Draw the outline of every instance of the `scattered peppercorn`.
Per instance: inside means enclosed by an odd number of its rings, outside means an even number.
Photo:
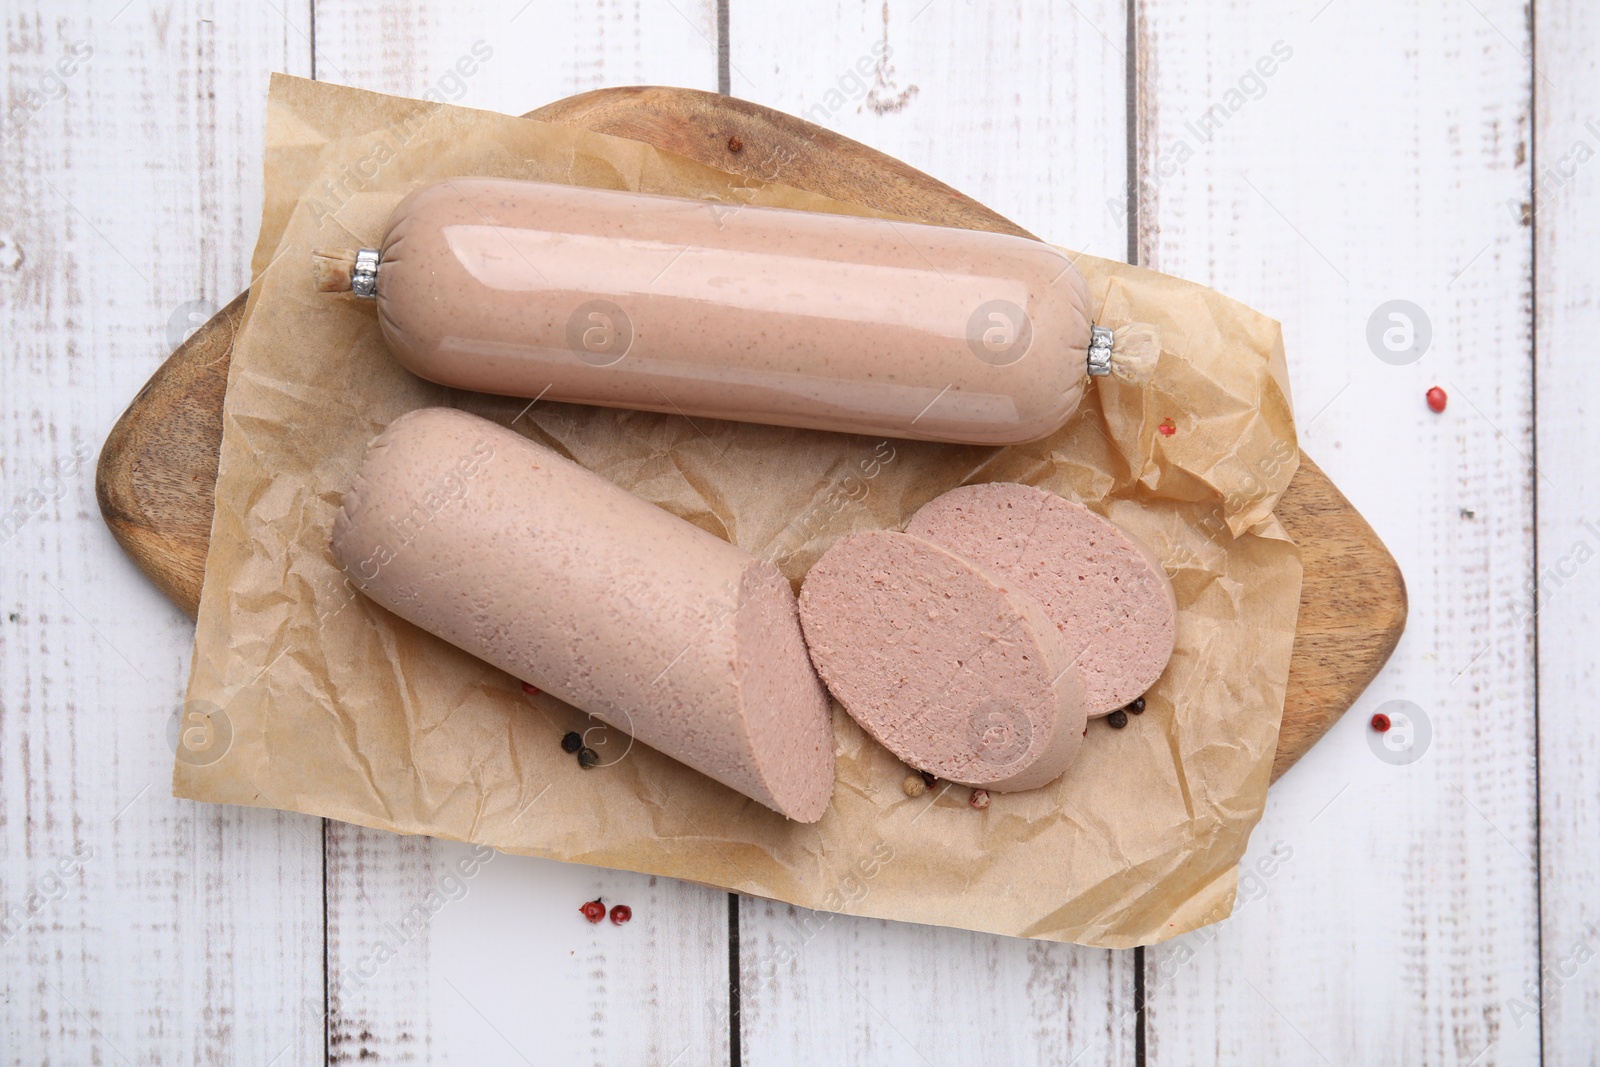
[[[537,695],[541,692],[539,689],[526,682],[522,682],[521,687],[523,692],[528,695]]]
[[[727,146],[730,151],[736,153],[740,152],[743,147],[742,141],[737,135],[733,135],[728,139]]]
[[[1173,421],[1169,418],[1164,418],[1157,428],[1162,435],[1170,437],[1176,433],[1176,427]]]
[[[927,787],[920,775],[915,774],[906,776],[902,784],[903,792],[909,797],[919,797],[925,794]]]
[[[969,801],[970,806],[979,810],[987,809],[990,804],[990,797],[988,791],[984,789],[974,789],[971,794]]]
[[[1144,696],[1140,696],[1125,706],[1124,710],[1129,713],[1135,715],[1142,714],[1146,707],[1146,701]]]
[[[8,614],[8,621],[15,623],[20,621],[20,613],[12,612]]]
[[[1376,713],[1371,717],[1370,724],[1373,730],[1381,733],[1386,732],[1391,728],[1392,724],[1391,720],[1388,715],[1381,713]]]
[[[1108,725],[1115,729],[1123,729],[1128,723],[1128,715],[1125,709],[1118,709],[1106,716]]]
[[[595,767],[599,762],[599,754],[591,748],[584,746],[578,750],[578,762],[581,768],[586,770]]]
[[[592,924],[599,923],[606,915],[606,909],[601,899],[597,898],[583,904],[580,908],[581,913]]]
[[[1426,401],[1428,406],[1434,413],[1441,413],[1446,409],[1448,398],[1447,394],[1441,387],[1435,386],[1426,391]]]
[[[610,919],[613,924],[620,926],[630,921],[632,917],[632,912],[630,906],[619,904],[613,906],[610,911]]]
[[[923,771],[919,773],[925,785],[929,789],[933,789],[939,780],[933,774]]]
[[[580,734],[575,731],[568,731],[561,740],[561,746],[564,751],[568,753],[576,753],[583,747],[582,738]]]

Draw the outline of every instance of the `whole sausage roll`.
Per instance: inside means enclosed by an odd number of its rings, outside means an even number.
[[[550,450],[493,423],[450,408],[416,410],[393,421],[373,442],[333,524],[332,549],[338,564],[368,597],[402,617],[792,819],[806,823],[820,819],[832,794],[834,747],[828,697],[808,662],[790,584],[775,567],[618,487]]]
[[[990,445],[1032,441],[1058,430],[1079,406],[1087,372],[1110,373],[1113,331],[1091,326],[1087,285],[1067,255],[1046,243],[990,232],[537,182],[460,177],[421,188],[396,207],[380,249],[319,253],[321,287],[375,296],[383,334],[401,364],[425,379],[448,386],[494,393],[873,435]],[[1147,354],[1121,360],[1136,375]]]

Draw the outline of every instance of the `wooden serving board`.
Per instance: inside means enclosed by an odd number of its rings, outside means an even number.
[[[115,538],[158,587],[192,617],[197,612],[211,527],[229,360],[247,294],[241,294],[192,335],[163,363],[114,426],[100,455],[95,492],[104,517]],[[526,116],[646,142],[729,172],[785,184],[938,224],[1033,236],[977,202],[898,160],[801,119],[738,99],[695,90],[658,87],[628,87],[593,91],[555,102]],[[1301,464],[1276,513],[1302,551],[1304,581],[1281,733],[1273,770],[1274,781],[1311,747],[1354,702],[1391,655],[1408,614],[1405,586],[1397,565],[1369,525],[1315,464],[1302,454]]]

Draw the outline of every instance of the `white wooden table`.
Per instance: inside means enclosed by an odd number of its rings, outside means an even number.
[[[1599,371],[1600,10],[1583,0],[1506,0],[1397,4],[1394,0],[862,1],[821,6],[732,0],[421,0],[258,0],[5,0],[6,90],[0,153],[0,1052],[15,1064],[591,1063],[608,1064],[1594,1064],[1600,1047],[1600,715],[1594,708],[1600,563]],[[184,687],[193,627],[120,555],[93,498],[93,457],[118,412],[184,333],[242,288],[260,211],[264,90],[272,69],[512,113],[605,84],[660,83],[718,89],[809,117],[921,167],[1050,239],[1208,283],[1283,320],[1303,443],[1385,538],[1410,583],[1411,624],[1392,661],[1355,708],[1274,790],[1246,863],[1273,856],[1228,922],[1140,952],[1109,952],[811,913],[664,880],[497,855],[465,877],[446,874],[471,849],[291,815],[173,801],[166,729]],[[1384,761],[1369,746],[1367,716],[1389,700],[1413,701],[1432,726],[1415,762]],[[1420,357],[1396,366],[1369,345],[1369,319],[1391,299],[1416,304],[1432,336]],[[589,927],[575,909],[595,894],[633,906],[631,925]],[[476,46],[493,52],[467,76],[455,64]],[[1450,392],[1443,416],[1422,404],[1433,384]]]

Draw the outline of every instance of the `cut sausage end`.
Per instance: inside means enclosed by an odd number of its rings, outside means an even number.
[[[750,733],[753,767],[769,807],[801,823],[820,820],[831,799],[834,781],[834,741],[827,693],[809,663],[791,586],[773,564],[763,561],[747,570],[741,582],[740,603],[735,624],[736,673]]]
[[[813,662],[832,693],[865,730],[908,765],[956,783],[1003,791],[1037,788],[1058,777],[1077,756],[1087,718],[1077,670],[1053,624],[1040,607],[1010,585],[939,546],[908,534],[879,531],[842,538],[813,566],[800,595],[800,616]]]

